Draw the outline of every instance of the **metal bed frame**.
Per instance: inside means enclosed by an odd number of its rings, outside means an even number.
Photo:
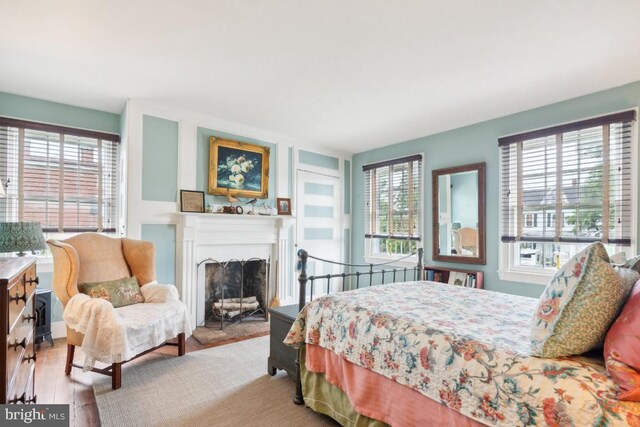
[[[313,300],[315,281],[326,280],[327,294],[331,294],[331,279],[342,279],[342,291],[346,291],[345,286],[347,279],[355,278],[355,289],[360,289],[361,277],[365,280],[368,275],[368,286],[375,286],[379,283],[374,283],[373,276],[379,274],[381,279],[379,285],[384,285],[387,275],[392,275],[391,283],[395,282],[399,275],[402,276],[403,281],[407,281],[407,273],[413,272],[413,276],[410,280],[424,280],[423,263],[423,248],[419,248],[418,251],[399,259],[377,264],[357,264],[343,263],[324,259],[310,255],[303,248],[297,252],[298,258],[298,268],[300,272],[298,277],[299,287],[299,295],[298,310],[301,311],[307,303]],[[307,276],[307,259],[313,259],[325,263],[342,266],[349,270],[356,269],[355,271],[346,273]],[[295,363],[296,375],[296,391],[293,400],[295,404],[300,405],[304,404],[301,382],[299,352],[297,352]],[[391,265],[416,255],[418,259],[416,266],[411,268],[404,267],[400,268]],[[310,281],[310,294],[309,301],[307,301],[306,290]],[[358,271],[364,267],[365,271]],[[349,290],[353,290],[350,285]]]

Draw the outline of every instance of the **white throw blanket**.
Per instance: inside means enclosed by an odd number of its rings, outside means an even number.
[[[71,298],[66,306],[63,317],[69,327],[85,335],[82,346],[85,355],[84,371],[90,370],[97,361],[109,364],[127,361],[143,351],[157,346],[183,332],[189,337],[192,332],[186,307],[179,299],[177,291],[173,285],[162,285],[151,283],[140,288],[146,302],[118,308],[114,308],[109,301],[98,298],[91,298],[84,294],[78,294]]]

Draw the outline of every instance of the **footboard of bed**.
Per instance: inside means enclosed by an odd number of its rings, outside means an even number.
[[[417,252],[393,261],[377,264],[350,264],[327,260],[310,255],[303,249],[298,250],[298,268],[300,272],[298,278],[299,290],[298,308],[301,312],[307,302],[307,284],[310,283],[309,301],[313,300],[315,280],[326,282],[326,294],[330,294],[332,280],[340,280],[342,292],[346,290],[347,279],[355,281],[354,289],[358,289],[368,281],[368,286],[374,286],[374,276],[381,278],[379,284],[392,283],[397,281],[418,280],[423,280],[424,276],[423,267],[423,249],[419,248]],[[331,274],[316,276],[307,276],[307,263],[309,258],[329,264],[342,266],[344,272],[337,274]],[[295,362],[296,376],[296,390],[293,400],[296,405],[304,405],[300,371],[300,351],[298,351]],[[403,267],[396,267],[392,265],[417,255],[417,265],[411,268]]]

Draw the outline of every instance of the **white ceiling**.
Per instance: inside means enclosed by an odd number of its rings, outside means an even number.
[[[252,126],[313,143],[357,152],[450,129],[635,81],[640,79],[640,1],[636,0],[438,0],[188,0],[106,0],[100,1],[0,0],[0,91],[120,113],[127,98],[140,98]]]

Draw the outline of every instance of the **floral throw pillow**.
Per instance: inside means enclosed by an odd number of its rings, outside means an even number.
[[[138,303],[145,302],[139,286],[135,277],[130,277],[117,280],[101,282],[87,283],[78,285],[79,291],[93,298],[101,298],[111,302],[115,309],[116,308]]]
[[[611,265],[606,250],[602,244],[598,242],[589,246],[569,260],[555,275],[542,294],[532,321],[531,339],[532,347],[531,355],[550,358],[580,354],[601,347],[610,324],[615,320],[633,285],[628,277],[623,278]]]

